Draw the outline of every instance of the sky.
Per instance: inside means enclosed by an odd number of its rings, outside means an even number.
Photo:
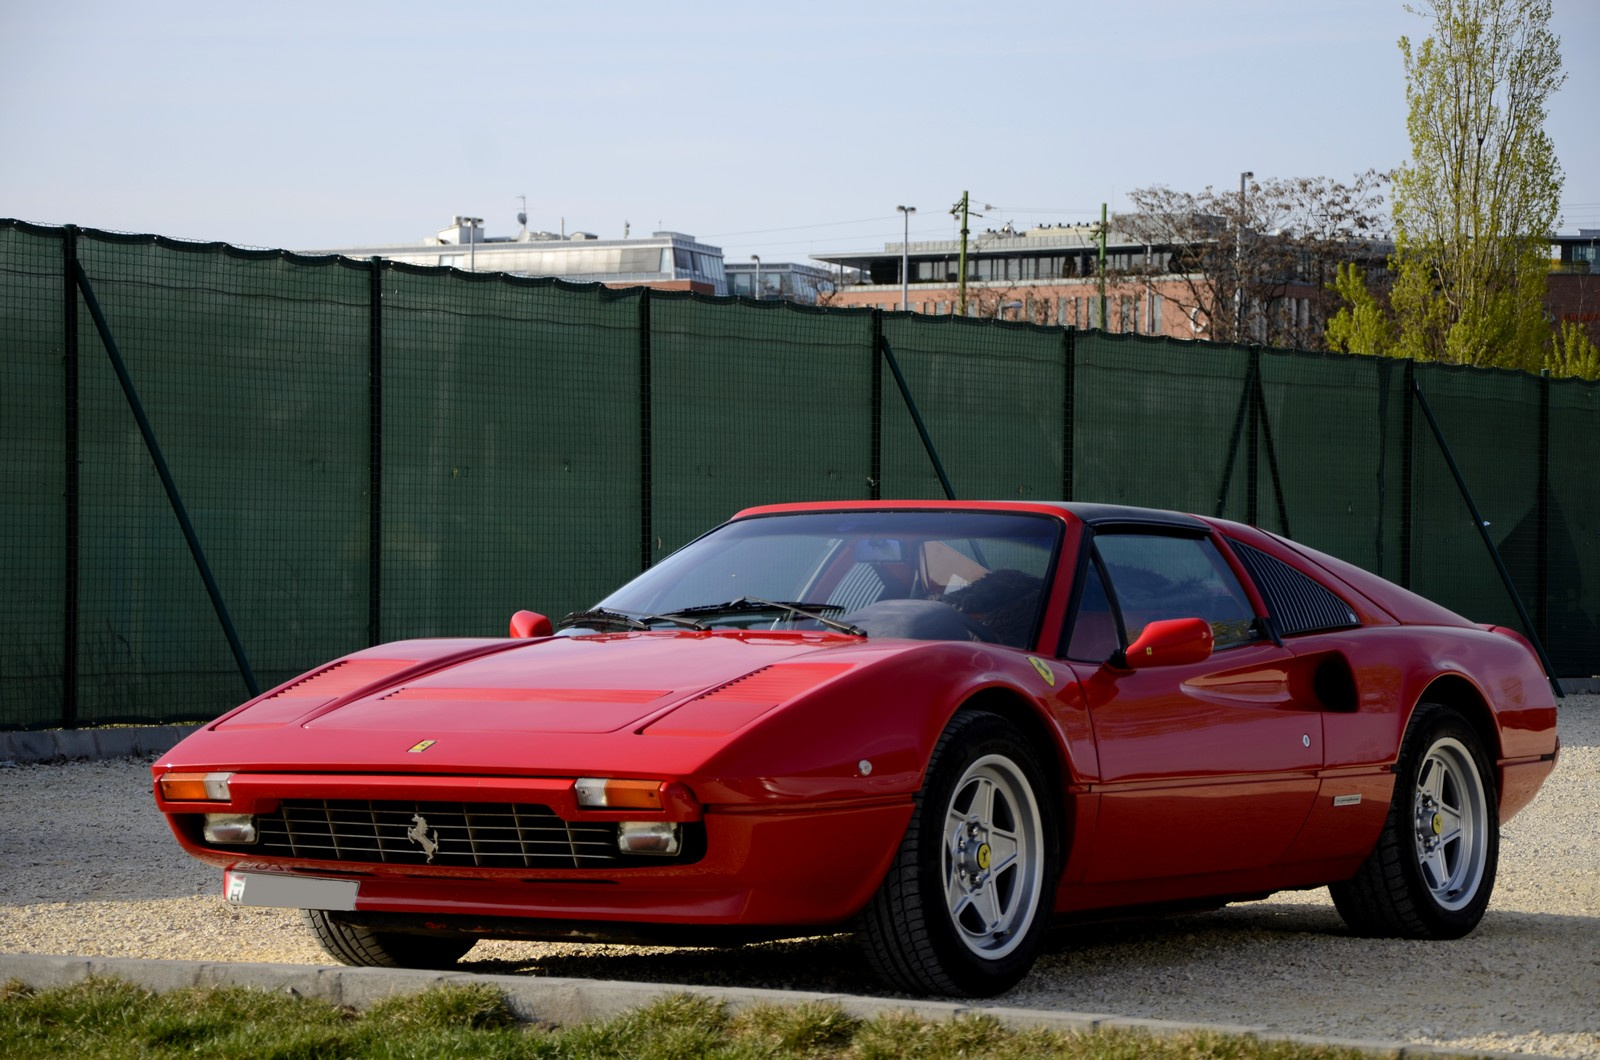
[[[524,204],[532,230],[591,232],[606,240],[670,229],[724,248],[726,261],[806,261],[811,255],[883,248],[888,243],[956,238],[952,206],[969,191],[975,229],[1096,221],[1102,205],[1124,210],[1129,190],[1158,185],[1189,192],[1238,187],[1239,175],[1348,179],[1369,168],[1390,169],[1409,159],[1400,36],[1427,37],[1430,24],[1396,0],[960,0],[729,3],[547,0],[187,2],[183,0],[0,0],[0,217],[277,249],[305,250],[421,241],[462,215],[483,217],[488,236],[514,236]],[[1553,0],[1568,82],[1551,101],[1547,125],[1565,175],[1561,232],[1600,225],[1600,0]]]

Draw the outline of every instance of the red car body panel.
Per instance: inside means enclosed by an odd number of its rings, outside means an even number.
[[[1502,819],[1526,804],[1556,761],[1555,705],[1550,684],[1529,646],[1516,634],[1480,626],[1349,565],[1247,526],[1199,518],[1184,527],[1205,526],[1262,615],[1268,606],[1230,542],[1241,542],[1315,579],[1347,605],[1360,624],[1222,649],[1203,662],[1139,669],[1067,660],[1061,650],[1075,607],[1079,552],[1095,512],[1045,503],[845,502],[751,508],[738,521],[816,512],[1016,512],[1057,523],[1061,548],[1042,593],[1042,612],[1029,645],[866,637],[825,629],[794,631],[658,629],[525,639],[415,640],[362,650],[268,692],[196,732],[153,765],[153,773],[232,773],[225,801],[156,799],[187,852],[231,871],[359,880],[355,910],[581,922],[795,926],[844,925],[869,901],[895,856],[938,739],[959,709],[976,703],[1006,715],[1037,744],[1053,772],[1066,852],[1053,903],[1057,912],[1254,895],[1348,878],[1373,848],[1388,810],[1400,740],[1419,701],[1444,697],[1474,718],[1497,765]],[[655,819],[704,829],[702,853],[686,859],[601,867],[523,868],[349,861],[308,856],[270,856],[202,838],[204,814],[262,815],[296,799],[537,803],[572,825]],[[582,808],[573,792],[578,776],[662,781],[660,810]]]

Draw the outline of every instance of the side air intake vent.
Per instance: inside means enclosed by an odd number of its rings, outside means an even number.
[[[1355,627],[1361,623],[1355,613],[1333,593],[1286,563],[1254,547],[1238,542],[1229,542],[1262,592],[1270,613],[1276,621],[1280,635],[1287,636],[1312,632]]]

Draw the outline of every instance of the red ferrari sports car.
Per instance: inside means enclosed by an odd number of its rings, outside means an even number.
[[[844,502],[753,507],[681,549],[595,605],[560,622],[519,611],[509,638],[405,640],[353,653],[268,692],[196,731],[153,766],[156,800],[186,851],[223,869],[227,902],[300,908],[328,953],[346,964],[438,967],[458,960],[479,938],[602,939],[708,945],[853,930],[886,984],[908,992],[986,997],[1010,988],[1029,970],[1052,919],[1133,908],[1190,909],[1324,885],[1353,932],[1419,938],[1458,938],[1480,922],[1496,877],[1499,825],[1532,799],[1558,757],[1554,690],[1529,644],[1515,631],[1477,624],[1351,565],[1247,525],[1162,511],[1080,503]]]

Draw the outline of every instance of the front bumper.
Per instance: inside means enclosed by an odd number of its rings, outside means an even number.
[[[340,909],[371,913],[661,924],[750,925],[829,925],[846,921],[864,906],[878,886],[898,848],[911,814],[910,797],[745,808],[699,807],[685,789],[661,813],[696,834],[696,844],[681,859],[636,857],[595,867],[564,868],[427,863],[420,848],[393,834],[398,861],[369,861],[261,853],[249,847],[205,843],[199,827],[206,813],[261,814],[277,812],[286,800],[304,797],[387,800],[398,794],[521,804],[538,803],[574,826],[640,818],[640,811],[582,811],[562,793],[571,781],[505,778],[349,778],[240,775],[234,779],[229,803],[163,803],[176,837],[190,854],[228,870],[224,895],[237,903]]]

